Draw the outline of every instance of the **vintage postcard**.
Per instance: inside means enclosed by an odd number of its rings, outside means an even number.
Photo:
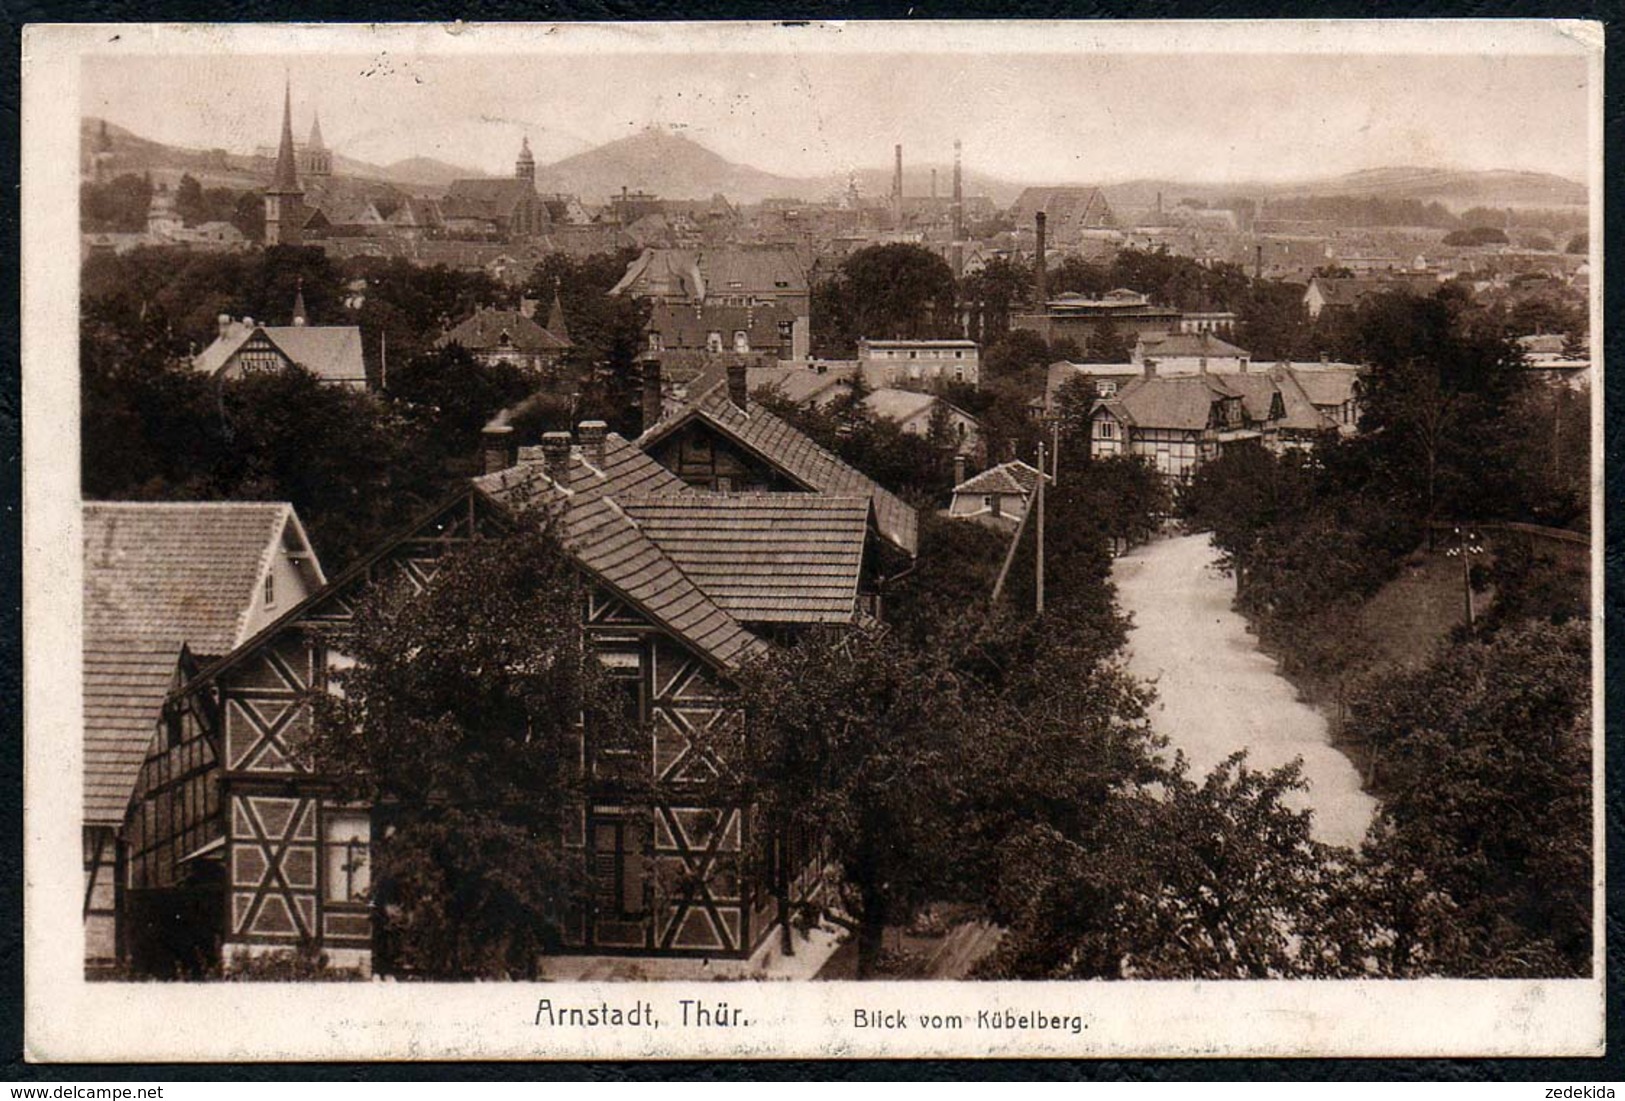
[[[1601,640],[1601,27],[1534,21],[35,27],[24,35],[23,142],[27,1047],[35,1061],[1020,1056],[1484,1056],[1600,1054],[1604,1045]]]

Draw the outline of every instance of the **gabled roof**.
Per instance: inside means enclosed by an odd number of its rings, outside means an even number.
[[[554,334],[520,311],[489,308],[481,308],[437,339],[437,346],[458,344],[472,351],[485,351],[502,347],[502,336],[506,332],[513,350],[522,353],[534,353],[566,350],[573,346],[568,340]]]
[[[968,495],[987,494],[1016,494],[1026,497],[1034,493],[1040,474],[1037,469],[1019,460],[1004,463],[981,472],[954,488],[954,494],[964,493]],[[1047,473],[1044,478],[1049,481]]]
[[[211,374],[218,373],[255,333],[261,333],[289,359],[330,383],[365,383],[366,379],[360,327],[354,326],[256,326],[251,328],[238,323],[193,358],[193,368]]]
[[[1212,374],[1185,376],[1139,378],[1125,385],[1115,397],[1098,403],[1097,409],[1104,408],[1124,422],[1138,427],[1201,430],[1209,424],[1213,402],[1241,396]]]
[[[514,467],[473,480],[476,489],[502,506],[545,508],[559,517],[563,546],[590,574],[721,669],[731,669],[764,645],[679,567],[629,516],[618,502],[621,495],[651,498],[687,494],[689,487],[633,445],[612,434],[606,437],[604,468],[590,464],[579,449],[572,449],[566,486],[554,482],[536,455]]]
[[[742,622],[850,623],[857,611],[857,595],[871,510],[869,498],[790,493],[731,494],[691,493],[649,497],[621,496],[616,498],[638,527],[718,604]]]
[[[880,388],[872,391],[864,398],[862,404],[867,411],[874,416],[903,424],[923,413],[927,414],[939,403],[948,405],[933,394],[890,388]]]
[[[85,813],[87,822],[112,825],[121,822],[184,644],[197,655],[220,656],[229,652],[245,638],[261,581],[287,535],[310,550],[292,506],[285,503],[211,502],[205,503],[87,502],[83,507]],[[319,565],[311,555],[317,583],[322,581]]]
[[[1350,365],[1292,364],[1289,368],[1293,377],[1312,403],[1317,406],[1338,406],[1355,398],[1360,375],[1360,368]]]
[[[1313,431],[1334,429],[1336,425],[1316,407],[1317,403],[1310,398],[1299,374],[1291,369],[1277,365],[1269,369],[1267,376],[1281,397],[1285,415],[1276,423],[1276,427],[1284,429]]]
[[[761,247],[734,247],[700,251],[675,248],[648,248],[629,264],[625,274],[608,293],[701,300],[713,295],[750,294],[769,296],[804,294],[808,289],[807,278],[793,249],[769,246]]]
[[[823,370],[786,366],[750,368],[747,375],[747,384],[751,393],[761,390],[768,390],[790,402],[799,405],[813,401],[820,402],[834,396],[830,391],[847,383],[857,374],[856,362],[842,362],[827,365]]]
[[[725,380],[705,388],[637,439],[638,446],[647,450],[690,421],[701,420],[762,458],[811,491],[834,496],[860,496],[872,499],[879,531],[886,540],[912,557],[918,552],[918,514],[914,508],[755,403],[743,411],[730,400]]]

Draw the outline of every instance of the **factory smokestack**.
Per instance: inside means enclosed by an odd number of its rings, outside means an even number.
[[[932,200],[936,200],[938,196],[938,174],[937,170],[934,166],[931,170],[931,177],[930,196]]]
[[[894,146],[894,173],[892,191],[892,202],[895,217],[900,220],[902,215],[903,199],[903,147],[900,143]]]
[[[955,277],[963,277],[963,255],[964,249],[962,168],[961,163],[962,143],[957,138],[954,143],[954,156],[952,186],[952,204],[951,215],[952,221],[953,263]]]
[[[1035,306],[1038,311],[1045,311],[1048,298],[1047,293],[1046,224],[1046,213],[1039,210],[1035,216],[1035,231],[1036,241],[1034,283],[1036,299]]]

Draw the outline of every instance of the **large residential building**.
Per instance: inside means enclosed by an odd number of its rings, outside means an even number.
[[[1195,374],[1208,372],[1231,373],[1246,371],[1251,355],[1245,350],[1217,337],[1210,331],[1196,332],[1148,333],[1140,336],[1133,348],[1130,360],[1137,365],[1153,362],[1159,375]]]
[[[1330,385],[1314,395],[1300,383],[1298,373],[1285,366],[1226,374],[1208,373],[1163,377],[1152,368],[1096,404],[1091,415],[1090,452],[1092,457],[1137,456],[1151,462],[1159,473],[1172,480],[1186,479],[1229,446],[1263,446],[1275,451],[1309,447],[1328,434],[1350,431],[1337,417],[1344,415],[1345,404],[1337,402],[1335,415],[1315,402],[1336,397]]]
[[[872,385],[900,388],[932,388],[951,383],[960,383],[972,386],[979,385],[979,346],[971,340],[864,340],[858,343],[858,361]]]
[[[806,358],[810,344],[810,290],[805,267],[799,254],[793,249],[772,247],[731,247],[712,249],[645,249],[628,267],[621,280],[609,291],[610,295],[624,295],[673,306],[776,308],[792,317],[790,358]],[[662,344],[667,345],[665,331],[654,329],[652,321],[649,332],[660,332]]]
[[[315,948],[339,966],[371,967],[374,936],[366,863],[375,825],[368,809],[334,798],[329,778],[314,774],[290,747],[310,728],[313,695],[326,689],[326,670],[343,665],[328,628],[348,620],[363,587],[387,573],[431,585],[441,555],[511,521],[511,508],[540,505],[556,517],[561,544],[589,587],[580,625],[591,651],[628,690],[629,717],[649,732],[648,752],[629,758],[589,723],[576,750],[588,796],[564,833],[592,882],[566,916],[566,954],[690,957],[697,976],[740,967],[763,949],[785,910],[818,889],[810,848],[797,838],[782,838],[776,868],[758,861],[760,819],[713,781],[729,766],[727,733],[741,721],[732,680],[747,658],[812,626],[854,624],[876,612],[883,570],[904,568],[914,545],[914,510],[738,394],[730,379],[661,414],[657,376],[653,379],[654,419],[636,446],[589,421],[576,436],[548,432],[539,448],[511,448],[506,424],[487,429],[484,474],[227,655],[183,666],[147,734],[135,795],[124,818],[129,886],[124,912],[154,916],[133,938],[130,958],[149,970],[273,949]],[[716,455],[725,450],[757,492],[723,492]],[[710,457],[703,479],[696,459]]]
[[[216,340],[191,359],[192,368],[212,376],[227,378],[286,370],[296,365],[312,372],[324,382],[364,390],[368,384],[363,354],[361,331],[358,326],[315,326],[307,324],[301,296],[295,307],[292,325],[270,326],[246,317],[239,320],[220,315]]]
[[[321,568],[292,506],[284,503],[87,502],[83,507],[83,551],[85,960],[91,968],[114,966],[127,952],[130,917],[139,923],[157,915],[126,899],[128,860],[138,851],[126,829],[126,814],[155,737],[167,740],[172,732],[161,722],[165,696],[187,669],[227,654],[326,583]],[[205,812],[217,797],[202,789],[197,806],[154,805],[142,829],[164,831],[164,854],[185,880],[215,838],[188,831],[187,815]],[[203,767],[202,745],[177,760],[181,772]]]

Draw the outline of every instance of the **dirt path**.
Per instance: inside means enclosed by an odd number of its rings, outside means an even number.
[[[1152,711],[1153,726],[1190,760],[1192,775],[1199,778],[1237,749],[1248,749],[1251,768],[1274,768],[1301,756],[1310,788],[1296,804],[1313,808],[1315,837],[1328,842],[1353,846],[1364,836],[1376,804],[1361,788],[1359,774],[1347,758],[1330,744],[1326,721],[1315,709],[1298,701],[1295,687],[1276,673],[1273,659],[1260,652],[1242,617],[1231,609],[1235,583],[1213,565],[1217,555],[1204,534],[1156,541],[1118,560],[1113,570],[1121,604],[1135,619],[1129,642],[1129,671],[1156,684],[1158,699]]]

